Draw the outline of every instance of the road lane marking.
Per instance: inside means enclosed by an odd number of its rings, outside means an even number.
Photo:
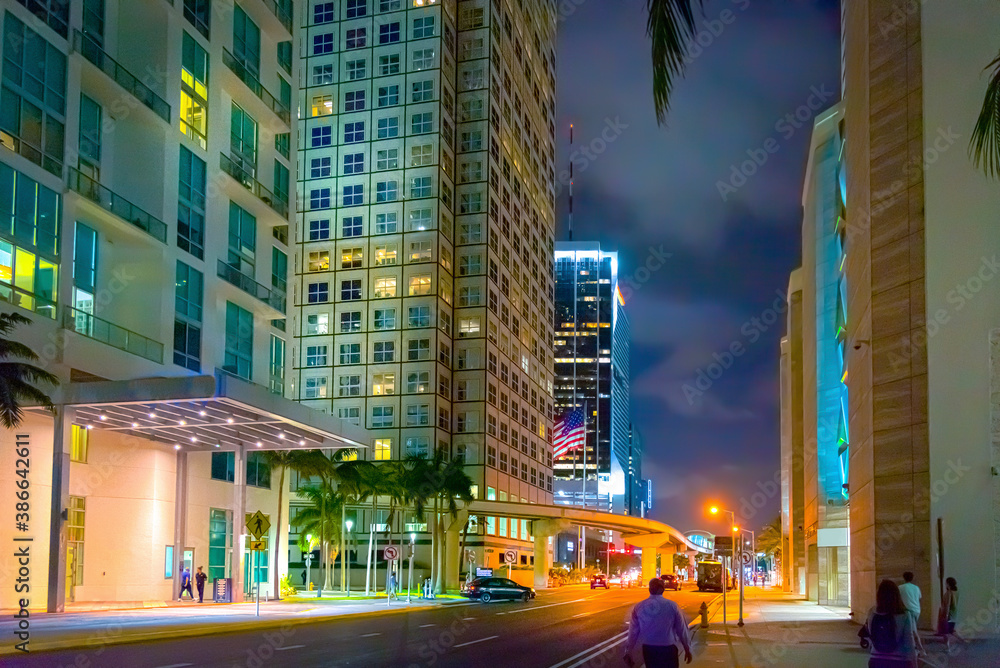
[[[463,618],[463,621],[473,621],[477,619],[478,618],[469,617],[465,617],[467,618]]]
[[[579,653],[552,666],[549,668],[563,668],[575,660],[592,653],[596,650],[599,650],[598,654],[615,645],[607,645],[613,642],[617,645],[625,640],[628,632],[624,631],[621,633]],[[584,661],[589,660],[589,656]]]
[[[437,625],[432,623],[431,624],[427,624],[419,625],[419,628],[424,628],[433,627]]]
[[[458,644],[453,646],[454,648],[458,648],[475,644],[479,643],[498,638],[498,635],[496,635],[460,644]]]
[[[275,648],[276,651],[282,651],[300,648],[305,647],[305,645],[301,644],[297,644],[299,645],[294,645]]]
[[[319,609],[320,608],[309,608],[309,609],[298,611],[293,614],[307,614],[315,611]]]
[[[374,632],[372,633],[363,634],[359,637],[365,638],[370,637],[379,636],[382,634],[378,632]]]
[[[621,638],[616,641],[605,646],[593,654],[582,658],[578,661],[565,667],[568,668],[578,668],[587,664],[601,655],[612,650],[613,648],[626,642],[627,638]]]
[[[575,600],[539,606],[532,606],[523,608],[519,610],[508,611],[499,613],[495,613],[498,615],[507,614],[515,614],[552,607],[554,607],[584,601],[587,599],[581,598]]]
[[[579,613],[575,615],[574,615],[570,618],[577,618],[592,615],[597,613],[598,612],[603,612],[603,610],[601,611],[594,611]]]

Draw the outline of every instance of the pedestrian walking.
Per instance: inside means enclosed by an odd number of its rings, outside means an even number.
[[[183,600],[184,593],[186,590],[193,602],[194,598],[192,588],[192,581],[190,571],[188,567],[184,567],[181,576],[181,588],[178,600]]]
[[[664,584],[660,578],[653,578],[649,583],[649,597],[632,608],[628,637],[625,647],[624,661],[630,667],[635,665],[632,653],[637,644],[641,646],[646,668],[675,668],[679,667],[678,644],[684,647],[685,663],[691,663],[692,657],[686,622],[676,602],[663,596]]]
[[[914,642],[915,628],[910,615],[902,600],[899,588],[892,580],[885,579],[880,583],[876,596],[876,606],[869,612],[865,626],[859,634],[870,639],[870,649],[869,668],[917,668],[916,646]]]
[[[195,581],[198,594],[198,602],[203,604],[204,589],[207,576],[203,571],[203,567],[199,566],[195,575]]]
[[[395,571],[394,570],[390,572],[389,578],[388,585],[387,597],[391,599],[397,599],[396,591],[397,585],[397,580]]]
[[[965,642],[963,638],[956,633],[957,613],[957,609],[959,598],[956,579],[949,576],[946,580],[946,585],[938,615],[938,635],[943,636],[946,644],[946,648],[950,649],[951,645],[951,638],[954,637],[963,642]]]
[[[306,580],[307,574],[306,570],[303,570],[301,574],[302,584],[304,585],[306,584]]]
[[[913,624],[915,643],[919,653],[923,654],[924,650],[917,626],[921,608],[921,603],[922,593],[919,587],[913,583],[914,573],[907,571],[903,573],[904,584],[899,585],[900,595],[904,605],[909,613]]]

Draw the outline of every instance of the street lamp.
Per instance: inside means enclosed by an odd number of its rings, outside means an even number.
[[[739,532],[739,528],[736,524],[735,519],[735,514],[733,511],[724,509],[717,506],[711,506],[709,510],[711,514],[728,513],[731,519],[732,532],[735,534]],[[740,578],[739,619],[738,625],[742,627],[744,625],[743,620],[743,611],[742,568],[740,568]],[[723,573],[723,623],[726,624],[726,580],[725,573]],[[730,564],[734,563],[735,552],[735,548],[733,554],[730,558]]]
[[[415,533],[411,531],[410,538],[410,552],[409,557],[408,580],[408,587],[407,604],[411,603],[413,574],[413,560],[415,552]]]
[[[345,555],[347,577],[346,578],[346,596],[350,598],[350,554]],[[354,523],[352,519],[347,519],[345,523],[348,534],[350,534],[350,541],[349,545],[353,547],[353,537],[352,528]]]
[[[306,540],[306,553],[304,557],[306,565],[306,576],[304,584],[308,587],[311,579],[310,576],[310,572],[312,557],[312,535],[307,533]]]

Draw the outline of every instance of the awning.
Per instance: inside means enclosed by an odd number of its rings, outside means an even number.
[[[262,450],[366,448],[369,441],[366,429],[275,394],[262,387],[221,372],[217,375],[148,378],[123,381],[106,381],[64,384],[54,393],[53,402],[76,409],[75,423],[94,429],[120,432],[190,450],[234,449],[240,446]]]

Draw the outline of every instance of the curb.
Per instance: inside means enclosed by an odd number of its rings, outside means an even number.
[[[436,606],[422,606],[418,608],[409,608],[403,607],[354,613],[323,615],[291,619],[271,619],[256,621],[233,622],[222,625],[213,625],[202,622],[196,625],[178,625],[156,631],[141,631],[93,640],[93,632],[77,637],[44,641],[33,640],[32,653],[48,653],[65,650],[93,651],[112,646],[142,643],[179,637],[199,637],[257,631],[266,631],[328,622],[341,618],[353,620],[386,615],[400,614]],[[22,655],[11,648],[3,647],[0,651],[0,658]],[[456,604],[438,604],[445,607]]]
[[[710,622],[721,606],[719,603],[724,595],[720,593],[709,601],[708,601],[706,605],[708,609],[708,618]],[[693,640],[695,635],[700,628],[700,613],[693,621],[688,624],[690,638]],[[714,610],[712,610],[712,606],[716,606]]]

